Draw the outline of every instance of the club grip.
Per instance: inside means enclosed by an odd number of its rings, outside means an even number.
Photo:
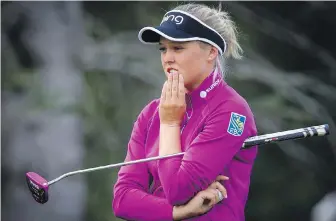
[[[246,140],[245,141],[242,148],[247,148],[258,145],[262,145],[270,143],[283,141],[288,140],[292,140],[316,136],[324,136],[329,135],[330,131],[329,130],[329,125],[327,124],[323,124],[325,125],[313,126],[309,127],[286,131],[269,134],[258,136],[253,137]]]

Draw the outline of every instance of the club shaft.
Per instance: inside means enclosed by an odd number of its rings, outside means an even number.
[[[243,144],[242,148],[247,148],[258,145],[262,145],[275,142],[282,142],[280,141],[299,139],[308,137],[319,136],[324,136],[329,134],[329,127],[327,123],[323,125],[315,126],[279,132],[251,137],[245,140]],[[172,157],[184,155],[185,152],[178,153],[164,156],[159,156],[147,158],[131,161],[108,165],[91,168],[80,170],[75,171],[64,174],[57,178],[48,182],[49,186],[67,177],[77,174],[90,172],[100,170],[111,168],[124,166],[134,164],[147,162],[157,160],[164,159]]]
[[[147,162],[157,160],[173,157],[182,155],[186,152],[182,152],[178,153],[164,156],[159,156],[141,159],[127,162],[125,162],[103,166],[91,168],[80,170],[74,171],[64,174],[61,176],[55,179],[48,182],[48,184],[49,186],[59,181],[60,180],[69,176],[77,174],[90,172],[100,170],[111,168],[124,166],[134,164]]]

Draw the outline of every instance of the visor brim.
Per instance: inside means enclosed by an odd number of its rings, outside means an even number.
[[[172,29],[165,27],[160,26],[156,27],[145,27],[140,30],[138,36],[139,40],[143,43],[148,44],[155,44],[160,42],[160,38],[163,37],[169,40],[174,41],[182,42],[194,40],[197,40],[198,38],[191,35],[187,33],[177,29]]]

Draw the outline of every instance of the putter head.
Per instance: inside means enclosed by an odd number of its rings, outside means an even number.
[[[36,173],[32,172],[28,172],[27,174],[26,172],[26,180],[28,187],[31,192],[33,197],[38,203],[43,204],[47,202],[48,200],[48,183],[46,179]]]

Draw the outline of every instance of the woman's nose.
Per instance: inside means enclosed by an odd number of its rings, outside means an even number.
[[[174,52],[171,50],[166,50],[166,52],[162,55],[164,56],[163,59],[165,63],[173,63],[175,60],[174,56]]]

